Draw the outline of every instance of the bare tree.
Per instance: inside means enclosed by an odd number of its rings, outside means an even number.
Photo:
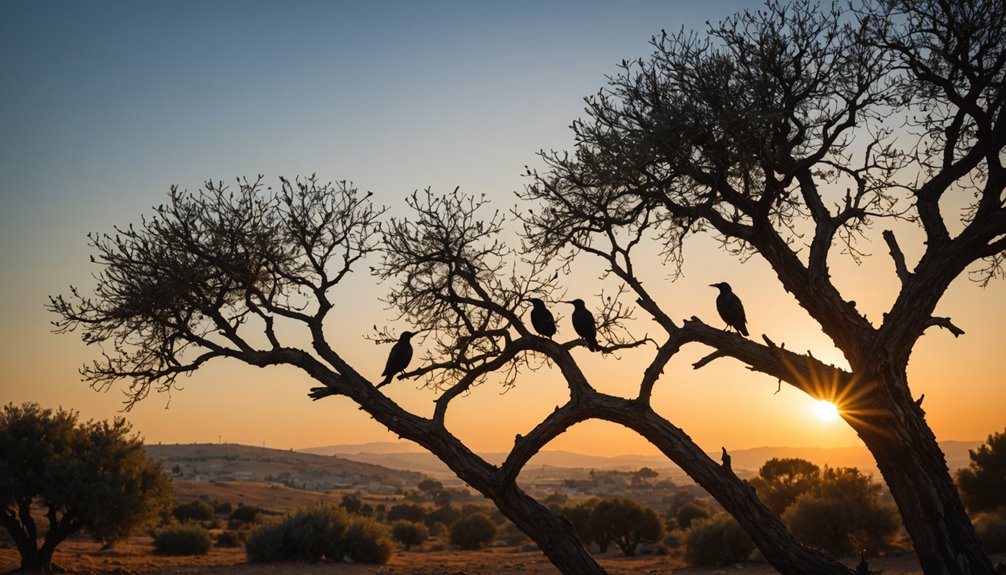
[[[931,315],[948,284],[975,262],[986,261],[980,281],[999,274],[1006,222],[1002,149],[1003,14],[991,2],[885,5],[860,12],[825,11],[801,1],[731,18],[701,37],[693,34],[660,35],[652,58],[628,63],[588,105],[586,119],[574,123],[575,153],[544,153],[545,170],[528,172],[530,180],[513,214],[522,232],[512,239],[504,212],[488,213],[485,198],[417,191],[408,201],[412,216],[390,220],[350,185],[286,180],[275,194],[259,181],[241,181],[233,192],[212,181],[196,194],[172,190],[170,201],[139,225],[91,238],[100,272],[95,296],[55,296],[50,303],[60,331],[80,329],[86,342],[106,344],[107,353],[83,371],[97,389],[128,379],[128,401],[135,402],[215,358],[229,358],[260,366],[283,364],[296,366],[320,383],[311,396],[346,396],[391,430],[428,448],[532,538],[564,574],[602,574],[572,528],[520,489],[516,478],[530,458],[571,426],[593,418],[617,423],[638,432],[695,479],[743,525],[771,564],[782,573],[850,574],[851,568],[797,541],[732,470],[725,449],[720,463],[651,406],[650,397],[666,365],[689,343],[712,349],[696,368],[727,356],[815,397],[840,398],[844,417],[870,448],[897,501],[927,573],[993,573],[955,492],[938,445],[908,387],[905,367],[915,340],[932,325],[962,333],[949,319]],[[847,359],[848,369],[712,327],[695,318],[677,323],[642,282],[632,259],[644,243],[660,246],[672,275],[680,268],[685,240],[700,234],[712,235],[737,258],[761,257]],[[399,378],[416,378],[438,398],[431,418],[407,412],[377,389],[326,338],[325,327],[340,281],[363,259],[381,255],[372,272],[391,286],[388,302],[410,329],[424,333],[424,357]],[[552,301],[565,297],[559,276],[586,255],[600,258],[616,287],[595,312],[600,346],[608,358],[627,348],[647,349],[652,338],[634,335],[632,299],[665,336],[640,376],[634,398],[599,393],[570,352],[586,342],[539,338],[526,322],[531,296]],[[513,386],[528,370],[549,369],[566,383],[570,398],[515,442],[506,460],[498,467],[477,456],[445,427],[451,401],[491,378]],[[911,270],[891,232],[884,232],[903,289],[881,325],[875,326],[833,285],[827,269],[834,245],[859,258],[857,243],[884,219],[918,222],[927,236],[924,255]],[[951,238],[938,207],[942,194],[963,189],[977,193],[960,234]],[[914,125],[917,142],[896,139],[892,119],[910,121],[922,105],[929,113]],[[295,327],[308,334],[309,347],[286,345]],[[393,342],[390,331],[372,337]]]

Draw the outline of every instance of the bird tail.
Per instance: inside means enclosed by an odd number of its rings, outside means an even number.
[[[749,335],[748,331],[745,325],[741,324],[743,325],[740,325],[738,330],[743,336],[748,337]]]
[[[389,384],[393,378],[393,374],[389,373],[385,377],[376,387],[378,389],[385,385]]]

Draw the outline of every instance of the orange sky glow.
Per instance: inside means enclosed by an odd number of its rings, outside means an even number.
[[[99,394],[80,381],[78,368],[101,353],[72,335],[54,335],[43,307],[49,295],[93,286],[86,235],[134,222],[165,198],[171,183],[195,190],[203,181],[264,173],[268,182],[316,171],[322,180],[350,179],[398,216],[404,215],[404,197],[416,188],[488,194],[494,210],[511,208],[524,164],[535,165],[535,150],[571,147],[568,124],[582,113],[582,97],[598,90],[619,60],[649,54],[647,39],[662,28],[695,27],[729,14],[745,3],[723,1],[685,10],[657,2],[633,2],[634,11],[601,5],[579,13],[572,3],[557,3],[529,22],[523,4],[474,8],[458,2],[420,9],[392,2],[393,10],[305,1],[282,13],[278,4],[162,4],[152,15],[115,1],[87,11],[69,4],[0,4],[0,62],[11,81],[0,96],[5,136],[0,136],[0,262],[4,326],[0,333],[0,401],[74,408],[86,419],[122,416],[119,389]],[[148,442],[228,442],[287,448],[397,440],[346,398],[308,399],[311,378],[291,368],[257,368],[219,360],[180,382],[183,390],[148,397],[125,415]],[[694,343],[673,359],[655,388],[653,406],[708,451],[766,446],[833,447],[860,444],[847,424],[815,416],[816,399],[724,358],[696,371],[691,365],[710,351]],[[980,440],[1006,426],[1006,393],[1001,352],[1006,314],[1006,288],[1000,280],[983,289],[963,276],[948,291],[936,314],[949,317],[966,332],[961,338],[934,327],[919,340],[908,369],[914,396],[925,394],[926,417],[939,440]],[[696,316],[719,328],[712,282],[728,281],[746,305],[750,332],[840,366],[845,361],[759,258],[741,263],[704,238],[688,246],[683,276],[672,283],[654,250],[643,281],[676,321]],[[560,377],[545,370],[523,375],[512,390],[490,381],[456,400],[447,414],[447,427],[478,451],[504,451],[569,396]],[[361,372],[377,381],[390,346],[377,346],[362,336],[393,317],[379,299],[392,286],[376,284],[365,262],[335,293],[336,306],[327,327],[333,346]],[[876,325],[897,294],[898,281],[881,235],[882,223],[860,248],[869,255],[860,266],[834,251],[831,271],[838,286]],[[596,389],[634,397],[653,346],[612,354],[573,351]],[[559,437],[545,448],[601,455],[657,452],[633,433],[609,423],[584,423]],[[570,294],[591,304],[601,290],[596,263],[587,256],[571,276],[560,278]],[[435,392],[398,380],[384,389],[397,402],[421,414],[431,414]],[[920,253],[921,234],[904,223],[893,226],[910,262]],[[573,339],[568,306],[552,305],[560,319],[558,340]],[[637,318],[634,334],[658,333],[658,325]],[[956,218],[959,207],[950,202],[943,211]],[[239,45],[242,35],[256,38],[255,46]]]

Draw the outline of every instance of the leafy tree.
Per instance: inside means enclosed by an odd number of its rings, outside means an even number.
[[[710,515],[709,510],[704,506],[693,501],[685,504],[679,507],[674,517],[675,522],[680,529],[685,530],[689,529],[693,523],[697,520],[707,519]]]
[[[618,546],[625,556],[634,556],[636,548],[641,542],[657,542],[663,535],[663,524],[656,512],[649,508],[641,505],[635,501],[624,497],[600,500],[593,508],[588,521],[588,530],[603,540],[610,540]],[[602,554],[608,545],[602,545]]]
[[[55,296],[50,303],[59,331],[80,330],[84,339],[111,350],[83,373],[99,389],[125,379],[134,402],[215,360],[228,359],[259,366],[291,365],[319,382],[311,397],[347,396],[390,430],[432,452],[532,538],[565,575],[603,573],[569,526],[517,487],[516,479],[530,458],[566,429],[590,418],[614,422],[638,432],[693,478],[745,528],[772,566],[783,574],[850,574],[846,565],[796,540],[744,482],[650,405],[655,385],[685,347],[709,348],[695,368],[728,357],[814,397],[838,401],[845,419],[875,456],[927,573],[989,575],[993,572],[954,486],[940,449],[908,382],[907,363],[918,339],[932,326],[963,334],[950,318],[934,315],[950,283],[970,269],[981,283],[1000,277],[1006,256],[1005,171],[1003,167],[1006,15],[998,0],[867,0],[848,9],[796,1],[734,16],[699,33],[660,34],[650,57],[624,62],[573,125],[575,151],[545,152],[511,214],[489,210],[483,197],[417,191],[407,199],[407,215],[391,219],[344,181],[330,186],[309,177],[268,190],[261,180],[239,181],[234,191],[212,181],[195,194],[177,190],[140,224],[91,238],[98,271],[94,295]],[[649,289],[669,274],[675,279],[692,240],[717,242],[731,257],[760,258],[841,353],[847,365],[833,366],[764,338],[746,338],[693,318],[677,322],[681,304]],[[422,331],[423,360],[398,378],[417,379],[436,397],[432,416],[416,415],[396,404],[326,337],[340,282],[367,257],[376,277],[390,287],[386,300],[403,323],[370,336],[390,344],[402,330]],[[539,338],[527,323],[530,297],[553,301],[564,296],[566,275],[588,258],[599,259],[613,288],[592,304],[603,358],[623,349],[650,354],[636,327],[663,340],[649,358],[627,398],[600,393],[574,357],[584,340]],[[530,370],[552,369],[568,387],[570,398],[517,440],[501,466],[488,463],[448,430],[444,421],[453,402],[490,378],[509,388]],[[855,303],[859,283],[832,277],[835,254],[864,258],[863,240],[886,242],[899,288],[886,313],[869,318]],[[667,258],[651,277],[637,262],[658,252]],[[289,338],[295,325],[311,336],[308,346]],[[917,259],[909,260],[900,246],[910,237]],[[506,242],[515,218],[519,242]]]
[[[401,544],[408,550],[413,546],[419,546],[423,544],[429,536],[429,531],[425,524],[411,521],[397,521],[392,526],[392,537]]]
[[[473,513],[454,522],[450,529],[450,542],[464,550],[475,550],[491,543],[495,537],[498,529],[489,517],[482,513]]]
[[[820,468],[816,465],[809,461],[797,458],[774,458],[765,462],[759,470],[758,476],[751,481],[757,490],[759,496],[774,514],[781,516],[789,506],[793,504],[797,497],[814,487],[820,481]]]
[[[998,509],[1006,509],[1006,430],[1002,433],[992,433],[985,443],[975,450],[969,450],[970,461],[968,467],[959,470],[957,474],[958,487],[965,504],[973,512],[992,511]]]
[[[897,512],[893,505],[880,501],[881,486],[855,468],[825,468],[819,481],[807,492],[799,496],[783,517],[790,529],[803,540],[837,554],[849,555],[864,550],[868,553],[875,554],[889,546],[899,529]]]
[[[37,571],[52,571],[52,556],[57,546],[68,537],[85,528],[96,538],[113,541],[154,523],[171,502],[171,485],[160,465],[146,458],[141,438],[131,434],[131,427],[123,420],[78,422],[77,413],[61,410],[42,409],[38,404],[27,403],[20,406],[7,404],[0,413],[0,497],[5,505],[0,521],[10,534],[21,556],[21,569]],[[40,533],[36,521],[40,505],[49,525],[44,534]]]

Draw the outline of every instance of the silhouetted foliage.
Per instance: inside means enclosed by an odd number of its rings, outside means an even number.
[[[1006,509],[1000,508],[1000,510],[980,513],[974,518],[974,522],[976,530],[981,541],[987,552],[992,553],[1006,553]]]
[[[973,450],[969,450],[970,461],[968,467],[959,470],[957,474],[957,484],[965,504],[973,512],[990,511],[998,509],[1006,509],[1006,431],[999,433],[992,433],[987,439],[986,443]]]
[[[656,512],[630,499],[623,497],[599,500],[591,511],[588,521],[588,531],[594,535],[595,540],[609,540],[615,543],[625,556],[633,556],[638,545],[643,542],[657,542],[663,535],[663,524]],[[606,549],[606,545],[601,547],[603,553]]]
[[[450,506],[439,507],[427,513],[424,521],[426,525],[432,529],[436,524],[440,524],[444,526],[449,526],[462,517],[461,513],[457,508]]]
[[[202,501],[196,500],[186,503],[177,505],[173,508],[171,513],[174,518],[181,522],[194,521],[209,521],[213,519],[214,515],[214,509],[208,504]]]
[[[344,508],[350,513],[360,514],[360,512],[363,508],[364,502],[358,494],[347,493],[343,495],[340,503],[340,507]]]
[[[450,526],[450,543],[464,550],[473,550],[478,549],[491,543],[497,534],[497,527],[485,514],[477,512],[458,519]]]
[[[819,481],[812,486],[810,490],[799,496],[794,504],[789,507],[783,517],[793,533],[809,544],[816,545],[833,553],[848,555],[864,550],[871,555],[888,548],[900,528],[896,507],[880,500],[881,486],[873,482],[871,477],[862,475],[856,468],[833,468],[825,467]]]
[[[389,509],[386,515],[387,521],[391,522],[401,520],[420,522],[424,521],[427,513],[425,508],[419,504],[409,503],[395,504]]]
[[[387,528],[370,519],[352,515],[340,507],[322,505],[311,508],[298,510],[277,521],[264,524],[253,531],[245,542],[245,549],[251,562],[315,561],[326,558],[337,562],[348,556],[354,561],[368,563],[385,563],[392,553],[393,543]]]
[[[153,541],[155,552],[162,555],[182,556],[189,555],[200,555],[207,554],[211,546],[210,532],[201,526],[193,524],[185,524],[183,525],[173,525],[159,529],[154,532]]]
[[[776,515],[781,516],[789,506],[793,504],[798,497],[812,488],[820,479],[820,468],[816,465],[809,461],[797,458],[774,458],[765,462],[759,470],[758,476],[750,482],[757,490],[760,498]]]
[[[237,531],[229,529],[217,533],[215,540],[215,545],[218,547],[230,548],[239,547],[242,545],[243,541],[241,534]]]
[[[231,521],[237,525],[255,523],[266,511],[258,506],[240,505],[233,509],[230,515]]]
[[[20,406],[7,404],[0,413],[0,499],[4,504],[0,522],[10,534],[21,556],[21,567],[29,571],[51,570],[52,555],[58,545],[68,537],[83,529],[98,540],[115,541],[154,523],[171,503],[171,485],[161,466],[146,457],[142,441],[124,420],[78,422],[76,412],[45,409],[36,404],[26,403]],[[36,525],[36,517],[43,513],[48,521],[48,529],[42,534]]]
[[[710,514],[708,508],[693,501],[685,504],[678,508],[677,512],[674,517],[676,524],[681,530],[688,530],[695,521],[709,518]]]
[[[750,537],[736,521],[727,514],[722,513],[713,517],[695,522],[685,535],[685,557],[690,565],[698,566],[725,565],[746,560],[755,547]]]
[[[411,521],[396,521],[392,526],[392,537],[401,544],[408,550],[413,546],[421,546],[429,536],[429,531],[425,524]]]

